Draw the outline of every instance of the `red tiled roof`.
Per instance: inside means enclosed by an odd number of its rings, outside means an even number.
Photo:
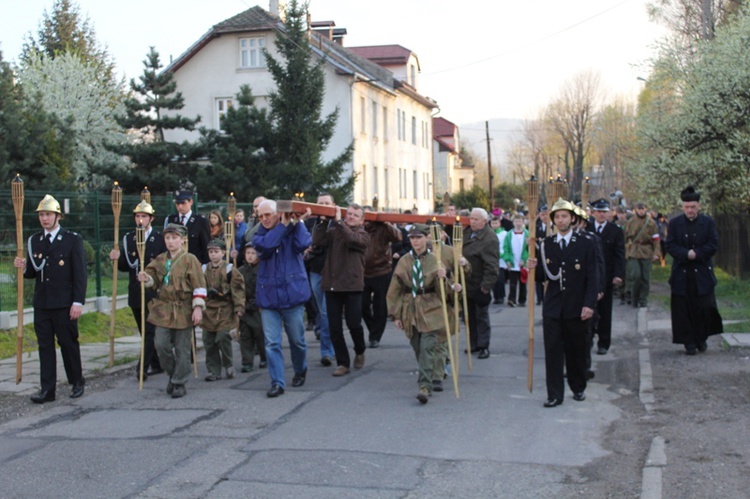
[[[384,66],[391,65],[402,65],[407,63],[413,52],[399,45],[379,45],[377,46],[346,47],[351,51],[362,57]]]
[[[442,117],[435,117],[433,120],[433,132],[434,136],[438,137],[447,136],[453,137],[456,129],[456,125]]]

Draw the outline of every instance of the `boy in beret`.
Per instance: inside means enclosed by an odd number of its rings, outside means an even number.
[[[206,279],[207,293],[206,307],[202,323],[206,362],[208,373],[205,380],[209,382],[221,379],[222,367],[226,370],[226,379],[232,379],[235,375],[233,366],[232,341],[229,331],[236,323],[236,319],[244,314],[245,306],[245,296],[244,279],[238,270],[225,260],[226,254],[224,239],[213,239],[208,246],[209,263],[201,266]]]
[[[205,307],[206,291],[206,281],[199,261],[194,255],[183,251],[183,242],[187,237],[187,231],[184,225],[169,223],[163,231],[167,251],[161,254],[148,265],[143,272],[139,272],[138,280],[156,291],[157,295],[150,304],[148,321],[156,326],[155,337],[155,345],[162,367],[170,377],[165,391],[175,399],[186,395],[185,384],[190,377],[191,365],[191,337],[194,327],[201,323]]]
[[[251,242],[246,242],[244,249],[244,264],[238,268],[243,277],[245,286],[245,313],[240,318],[239,332],[241,359],[242,364],[241,373],[253,372],[254,358],[256,351],[260,357],[259,368],[266,367],[266,361],[265,340],[263,331],[260,311],[256,303],[256,290],[259,260],[258,255]]]
[[[412,250],[400,258],[393,275],[387,295],[389,318],[394,321],[397,328],[404,331],[415,353],[419,368],[418,384],[419,388],[417,398],[421,404],[426,404],[433,388],[433,373],[435,349],[439,332],[446,329],[439,288],[439,279],[446,278],[447,271],[438,261],[435,255],[428,249],[429,233],[429,225],[416,223],[412,226],[408,234]],[[447,294],[451,295],[450,290],[461,291],[461,286],[448,279]]]

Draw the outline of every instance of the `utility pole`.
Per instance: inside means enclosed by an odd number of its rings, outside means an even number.
[[[486,136],[487,148],[488,176],[489,180],[489,189],[490,205],[491,211],[494,210],[494,204],[493,181],[493,173],[491,159],[491,154],[490,139],[488,125],[488,121],[485,121]]]

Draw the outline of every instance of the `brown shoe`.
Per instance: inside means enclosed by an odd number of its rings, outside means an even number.
[[[361,354],[356,354],[353,363],[353,367],[356,369],[361,369],[364,367],[365,363],[365,354],[363,353]]]
[[[349,373],[350,369],[346,366],[340,365],[333,371],[332,375],[338,377],[343,376]]]

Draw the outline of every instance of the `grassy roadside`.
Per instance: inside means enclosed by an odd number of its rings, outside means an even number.
[[[98,312],[91,312],[83,315],[79,320],[79,343],[100,343],[109,341],[110,315]],[[137,333],[137,326],[130,309],[126,307],[118,310],[115,315],[115,337],[129,336]],[[9,358],[15,356],[17,340],[17,328],[6,330],[0,330],[0,358]],[[33,324],[29,324],[23,328],[23,344],[24,352],[33,352],[37,350],[36,337]]]
[[[724,320],[736,320],[743,321],[735,324],[727,324],[723,327],[725,332],[743,332],[750,333],[750,281],[741,279],[731,276],[722,270],[717,268],[715,273],[718,281],[715,291],[719,312]],[[670,301],[668,281],[671,270],[671,258],[668,258],[666,267],[661,267],[657,264],[653,266],[651,277],[653,283],[662,283],[667,291],[663,294],[652,294],[651,304],[657,304],[668,312],[670,307]]]

